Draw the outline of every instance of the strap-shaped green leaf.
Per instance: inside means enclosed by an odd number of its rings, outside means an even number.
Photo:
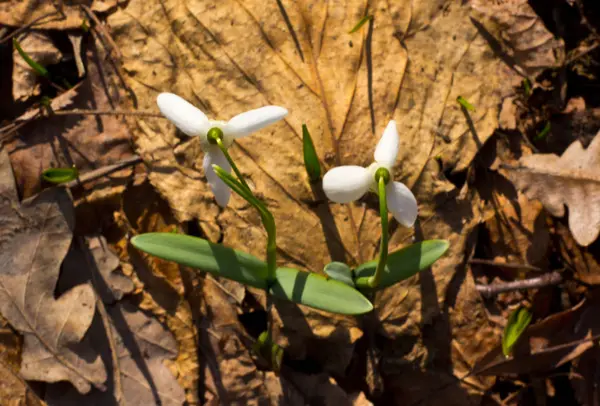
[[[276,281],[270,290],[270,293],[278,297],[315,308],[335,313],[353,315],[367,313],[373,309],[371,302],[358,291],[351,287],[343,283],[333,279],[328,279],[318,274],[306,272],[290,268],[278,268],[276,272]]]
[[[448,241],[442,240],[428,240],[410,245],[394,252],[388,255],[387,263],[380,281],[377,287],[377,290],[385,288],[408,278],[414,275],[420,271],[429,267],[446,252],[449,246]],[[354,270],[355,285],[362,290],[370,290],[368,283],[369,278],[374,275],[377,265],[377,261],[373,260],[361,265]]]
[[[55,184],[59,184],[68,182],[77,178],[78,174],[77,168],[73,167],[71,168],[49,168],[42,172],[42,178],[48,182]]]
[[[237,281],[250,286],[263,289],[267,289],[267,267],[266,263],[249,254],[239,251],[195,237],[181,234],[165,233],[149,233],[136,236],[131,239],[131,243],[138,249],[163,259],[172,261],[220,276]]]
[[[305,168],[311,182],[318,182],[321,178],[321,174],[320,163],[310,134],[306,125],[304,123],[302,126],[303,138],[303,155]]]
[[[532,320],[532,315],[525,307],[520,307],[510,315],[504,331],[502,342],[502,349],[505,357],[509,357],[514,346]]]
[[[354,284],[352,270],[345,263],[339,262],[331,262],[326,265],[323,270],[329,278],[339,281],[348,285],[349,286],[354,287]]]

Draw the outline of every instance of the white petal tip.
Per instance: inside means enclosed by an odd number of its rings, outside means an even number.
[[[405,227],[412,227],[417,219],[418,213],[418,205],[415,197],[408,187],[399,182],[390,182],[386,188],[388,208],[398,222]]]
[[[363,196],[368,190],[373,180],[370,175],[369,171],[365,168],[358,166],[340,166],[332,169],[324,175],[322,183],[324,192],[329,200],[339,203],[348,203],[356,200]]]
[[[205,134],[208,129],[208,120],[206,116],[203,112],[181,97],[171,93],[162,93],[157,96],[156,102],[161,113],[183,132],[190,136],[196,136]]]
[[[374,155],[375,161],[389,169],[394,165],[398,154],[399,144],[399,138],[397,130],[396,122],[395,120],[391,120],[386,127],[377,145]]]

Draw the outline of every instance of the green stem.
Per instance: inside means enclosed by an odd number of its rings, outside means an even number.
[[[386,191],[386,185],[384,177],[380,176],[378,182],[378,187],[380,207],[381,227],[382,231],[381,232],[380,253],[375,273],[368,282],[369,286],[374,289],[379,285],[381,279],[386,265],[388,253],[388,215]]]
[[[232,189],[251,204],[259,211],[263,225],[266,229],[268,238],[267,243],[267,261],[268,271],[267,278],[269,286],[275,281],[276,273],[276,256],[277,252],[276,239],[276,228],[273,216],[260,199],[256,198],[247,184],[237,166],[232,159],[223,143],[221,138],[215,137],[214,139],[228,161],[244,190],[238,190],[230,184],[229,185]]]
[[[216,138],[215,140],[218,146],[226,158],[228,162],[232,168],[237,177],[247,190],[251,193],[252,193],[248,185],[234,162],[231,157],[221,138]]]

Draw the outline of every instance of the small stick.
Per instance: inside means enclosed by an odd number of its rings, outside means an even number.
[[[63,184],[61,185],[67,188],[71,188],[84,183],[92,181],[127,167],[136,165],[144,161],[140,156],[135,155],[118,163],[102,167],[84,174],[79,177],[79,178]]]
[[[131,116],[148,117],[152,117],[165,118],[161,113],[152,112],[148,111],[137,111],[115,110],[95,110],[75,109],[70,110],[54,111],[52,115],[60,116],[77,115],[116,115]]]
[[[102,23],[97,17],[93,11],[86,5],[82,4],[81,6],[84,11],[95,23],[95,27],[104,39],[110,44],[111,48],[109,51],[109,54],[114,51],[115,55],[116,55],[117,59],[121,59],[122,55],[118,48],[118,47]]]
[[[473,264],[489,265],[490,266],[510,268],[519,269],[526,269],[541,272],[542,269],[531,265],[525,264],[506,263],[490,260],[473,258],[468,261],[468,263]]]
[[[20,34],[20,33],[25,31],[36,24],[36,23],[45,18],[48,17],[56,15],[60,15],[63,14],[59,11],[55,11],[57,12],[53,12],[45,14],[41,16],[27,24],[19,28],[10,34],[0,39],[0,45],[1,45],[12,38],[13,37]]]
[[[481,293],[483,297],[490,298],[500,293],[521,290],[539,288],[556,285],[562,283],[563,279],[562,274],[557,271],[553,271],[553,272],[545,274],[541,276],[522,280],[502,283],[496,283],[487,285],[477,284],[476,286],[476,290]]]

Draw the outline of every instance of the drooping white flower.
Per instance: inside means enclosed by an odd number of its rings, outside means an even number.
[[[235,139],[244,137],[284,118],[288,112],[285,108],[277,106],[267,106],[252,110],[236,115],[228,121],[211,120],[200,110],[182,98],[172,93],[161,93],[157,98],[158,107],[162,114],[184,133],[190,136],[200,136],[201,145],[205,153],[203,167],[208,181],[219,205],[225,207],[230,199],[230,189],[214,172],[212,165],[216,164],[229,173],[231,168],[226,158],[218,146],[209,142],[207,135],[210,129],[219,128],[223,134],[223,144],[227,147],[231,146]]]
[[[386,168],[390,173],[397,157],[399,145],[399,140],[396,123],[393,119],[387,126],[375,149],[374,156],[375,162],[366,168],[359,166],[344,166],[336,167],[327,172],[323,178],[323,190],[329,199],[338,203],[348,203],[358,199],[371,189],[377,193],[377,182],[375,178],[375,174],[379,168]],[[389,210],[400,224],[410,228],[416,220],[418,211],[417,202],[411,190],[400,182],[389,181],[386,186],[387,204]]]

